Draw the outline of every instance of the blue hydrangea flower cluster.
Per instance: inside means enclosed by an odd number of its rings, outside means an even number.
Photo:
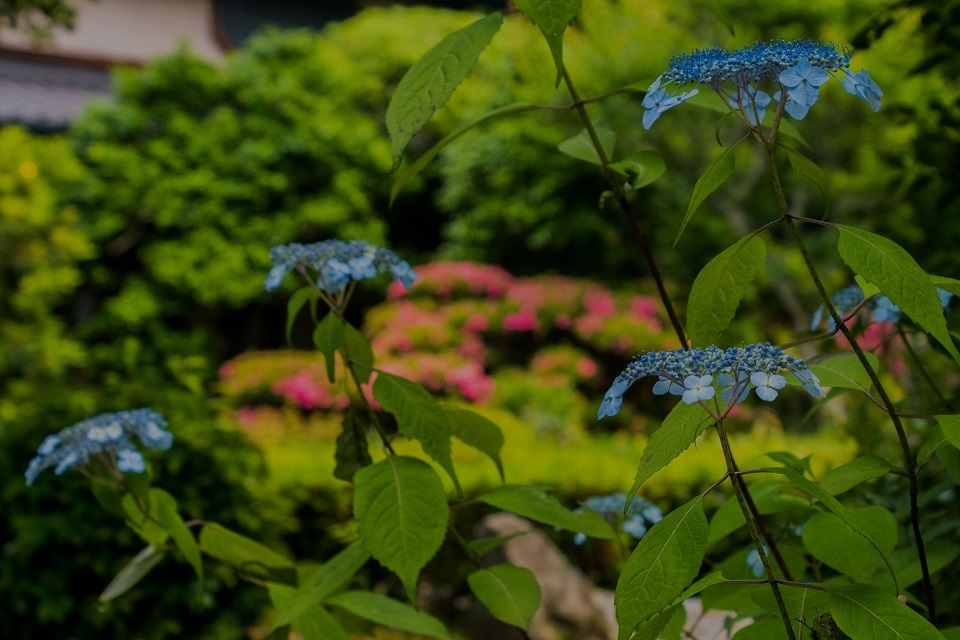
[[[786,386],[786,378],[778,374],[783,369],[792,372],[812,396],[821,398],[824,394],[817,378],[803,361],[787,354],[780,349],[766,343],[721,349],[715,346],[643,353],[636,357],[616,379],[606,393],[598,411],[598,419],[618,413],[623,395],[639,378],[656,375],[659,379],[652,391],[658,395],[669,393],[682,396],[683,402],[690,404],[711,399],[716,395],[715,383],[722,387],[720,398],[727,403],[739,403],[746,399],[751,388],[756,389],[757,396],[768,402],[776,399],[779,390]]]
[[[672,83],[679,85],[703,85],[718,93],[733,110],[739,111],[750,124],[758,127],[769,104],[786,94],[785,111],[795,119],[802,119],[819,97],[819,87],[842,71],[841,83],[846,91],[868,101],[874,111],[879,110],[882,91],[865,70],[855,73],[849,72],[850,52],[844,47],[838,49],[832,44],[816,43],[806,38],[791,41],[779,40],[757,44],[732,51],[717,48],[705,49],[672,57],[670,68],[653,82],[644,99],[643,125],[647,130],[663,112],[686,101],[698,93],[697,88],[678,94],[669,94],[664,87]],[[759,87],[764,81],[771,82],[776,89],[772,96]]]
[[[864,306],[869,312],[869,320],[875,322],[888,322],[897,323],[901,320],[902,314],[900,308],[887,297],[881,294],[876,294],[867,300]],[[859,306],[864,300],[864,292],[859,285],[854,284],[842,289],[831,297],[831,302],[841,316],[845,316]],[[940,298],[941,305],[945,313],[949,315],[949,306],[954,294],[941,288],[937,288],[937,292]],[[826,313],[825,307],[821,305],[814,313],[811,320],[810,330],[815,331],[821,324]],[[832,331],[836,328],[836,324],[832,317],[827,316],[828,330]]]
[[[621,529],[636,540],[642,538],[646,533],[649,527],[660,521],[664,517],[661,509],[647,499],[637,496],[632,502],[621,525]],[[584,507],[595,511],[611,521],[622,516],[627,499],[627,494],[620,492],[590,497],[584,501]],[[579,531],[574,537],[575,544],[582,545],[587,539],[587,535]],[[582,512],[581,508],[574,512]]]
[[[307,245],[294,243],[272,247],[271,258],[274,264],[265,281],[266,290],[271,291],[279,287],[286,274],[293,270],[305,270],[315,276],[318,287],[329,293],[337,293],[351,282],[375,277],[379,273],[387,272],[409,289],[418,277],[410,265],[391,251],[363,241],[327,240]]]
[[[32,485],[40,473],[47,468],[53,467],[57,476],[74,466],[84,463],[97,454],[111,453],[115,456],[117,469],[123,472],[143,473],[146,467],[145,460],[132,440],[134,434],[143,446],[157,450],[168,450],[173,444],[173,434],[166,429],[168,424],[162,415],[150,409],[141,409],[102,414],[75,424],[55,434],[47,436],[38,448],[37,455],[31,460],[25,473],[27,485]]]

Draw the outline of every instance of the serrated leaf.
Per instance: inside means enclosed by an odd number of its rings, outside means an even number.
[[[331,383],[335,381],[335,353],[340,349],[344,342],[345,326],[342,320],[335,313],[329,313],[315,326],[312,337],[314,345],[324,357],[328,378]]]
[[[403,151],[412,136],[423,127],[437,109],[444,105],[475,64],[480,54],[486,47],[502,24],[502,14],[494,13],[448,35],[414,63],[401,80],[389,103],[386,114],[386,122],[391,141],[391,148],[395,169],[399,162]]]
[[[897,523],[892,513],[881,507],[876,506],[850,511],[850,517],[875,541],[876,547],[850,528],[832,513],[817,513],[804,523],[802,538],[807,549],[815,558],[857,582],[867,582],[879,566],[883,568],[883,560],[894,550],[898,535]]]
[[[541,105],[518,103],[497,109],[462,126],[446,136],[425,152],[399,174],[392,185],[389,202],[389,206],[392,207],[396,198],[404,187],[417,175],[444,149],[457,139],[478,125],[505,116],[529,111],[550,109],[549,105]]]
[[[152,502],[156,511],[156,517],[162,527],[169,533],[177,548],[194,570],[201,584],[203,583],[203,572],[202,559],[199,548],[193,534],[185,524],[178,512],[177,501],[168,493],[160,489],[151,489],[150,493]]]
[[[504,471],[500,455],[504,442],[503,434],[500,428],[492,421],[472,411],[451,405],[441,404],[441,407],[446,414],[450,425],[452,435],[469,446],[488,456],[496,465],[502,481],[504,480]]]
[[[111,581],[99,596],[100,602],[107,602],[113,600],[129,591],[133,587],[155,567],[165,556],[165,551],[149,544],[124,566]]]
[[[326,609],[320,606],[313,606],[291,623],[300,633],[305,640],[349,640],[349,636],[343,628]],[[289,605],[290,601],[297,595],[297,589],[284,585],[268,583],[267,590],[271,601],[278,609]]]
[[[855,274],[855,282],[861,289],[863,293],[863,300],[867,299],[879,293],[880,293],[880,288],[866,281],[863,277],[858,274]]]
[[[529,533],[530,530],[516,532],[502,536],[486,537],[475,539],[468,542],[468,547],[478,556],[482,556],[500,547],[511,540],[519,536]]]
[[[693,444],[710,423],[711,419],[706,410],[699,404],[688,404],[680,402],[674,407],[664,420],[660,427],[649,438],[642,454],[632,487],[628,493],[624,511],[628,509],[641,485],[654,474],[666,466]]]
[[[576,17],[580,9],[581,0],[516,0],[515,4],[540,30],[547,42],[554,60],[557,70],[556,87],[563,78],[563,57],[562,40],[564,31]]]
[[[341,427],[341,431],[336,440],[334,477],[351,483],[355,475],[359,470],[372,464],[372,460],[369,450],[366,425],[357,415],[356,411],[351,407],[345,414]]]
[[[841,586],[830,586],[830,611],[838,627],[849,636],[858,640],[944,640],[943,636],[932,624],[895,597],[869,585],[855,585]]]
[[[626,178],[629,182],[631,189],[638,189],[649,185],[661,177],[666,172],[666,164],[663,158],[658,152],[651,150],[637,152],[619,161],[610,164],[610,168]]]
[[[711,260],[701,271],[694,283],[689,297],[687,315],[687,332],[690,339],[695,345],[706,346],[716,344],[734,316],[747,287],[763,267],[766,260],[766,245],[757,235],[742,239]]]
[[[840,231],[839,250],[842,259],[852,270],[880,288],[885,295],[915,322],[945,347],[956,362],[960,363],[960,355],[950,337],[939,296],[933,283],[929,277],[906,250],[887,238],[853,227],[837,225]]]
[[[404,378],[379,371],[373,386],[374,397],[386,411],[394,415],[397,420],[399,433],[419,441],[425,453],[433,459],[448,473],[454,483],[458,496],[463,494],[453,466],[450,441],[452,430],[446,413],[423,386]]]
[[[344,586],[369,559],[371,554],[363,543],[355,543],[340,552],[312,573],[281,606],[278,606],[277,617],[273,624],[272,630],[292,623]]]
[[[760,481],[749,485],[749,491],[760,514],[767,515],[793,510],[801,510],[808,507],[807,502],[801,498],[785,493],[784,489],[789,486],[779,481]],[[713,544],[723,539],[746,524],[742,511],[736,498],[731,496],[715,512],[710,520],[710,532],[708,543]]]
[[[369,381],[374,363],[374,357],[370,340],[361,332],[347,322],[342,322],[342,341],[340,347],[341,353],[348,362],[351,369],[360,383],[365,383]]]
[[[228,564],[251,576],[267,581],[294,585],[296,581],[296,575],[292,561],[253,540],[213,522],[207,522],[202,527],[199,537],[199,546],[203,552]]]
[[[568,156],[593,164],[601,165],[602,161],[586,129],[576,135],[558,144],[557,149]],[[612,156],[616,138],[615,132],[605,127],[596,125],[595,129],[607,159]]]
[[[615,590],[616,613],[619,624],[619,640],[627,640],[637,626],[672,603],[693,581],[700,569],[707,544],[709,530],[702,505],[702,497],[698,497],[670,513],[652,527],[640,541],[623,568]]]
[[[566,508],[543,488],[530,485],[501,485],[488,493],[480,495],[475,499],[498,508],[549,525],[573,532],[581,532],[593,538],[616,539],[616,534],[604,518],[593,509],[584,509],[577,514]]]
[[[813,182],[819,189],[824,199],[824,214],[821,218],[825,219],[829,212],[831,199],[827,185],[827,181],[826,176],[820,167],[797,150],[785,145],[781,145],[788,153],[788,160],[791,166],[797,173]]]
[[[878,552],[891,576],[895,576],[893,570],[886,558],[883,550],[851,515],[847,509],[824,489],[790,468],[768,468],[767,471],[784,475],[794,486],[820,502],[826,508],[840,519],[843,523],[865,539]]]
[[[729,148],[718,158],[711,163],[697,180],[686,212],[674,242],[675,247],[690,219],[706,198],[720,187],[733,175],[735,168],[735,152],[737,145],[733,145]]]
[[[855,487],[864,482],[878,478],[889,472],[894,467],[889,462],[876,456],[861,456],[829,471],[820,482],[820,486],[829,494],[835,496],[843,493]]]
[[[731,35],[735,35],[735,30],[733,22],[728,14],[718,0],[695,0],[696,4],[699,4],[709,10],[729,31]]]
[[[821,387],[833,387],[863,391],[868,394],[872,384],[868,373],[855,353],[844,353],[821,358],[809,363],[809,369],[819,378]],[[872,353],[865,353],[866,358],[876,372],[879,367],[879,359]]]
[[[288,344],[291,344],[292,336],[292,329],[296,319],[303,307],[309,301],[314,306],[319,297],[318,293],[314,287],[308,285],[299,289],[292,294],[287,305],[287,314],[285,335]]]
[[[449,509],[442,483],[434,470],[424,462],[411,457],[390,456],[385,460],[360,470],[355,477],[354,511],[358,524],[359,536],[370,553],[384,566],[399,576],[412,600],[419,571],[438,551],[444,539],[449,516]]]
[[[468,584],[472,592],[487,608],[493,616],[502,621],[528,631],[531,620],[539,605],[541,597],[540,587],[532,572],[525,568],[507,564],[500,564],[471,573],[467,578]]]
[[[933,417],[937,422],[945,438],[955,447],[960,449],[960,415],[935,415]]]
[[[340,607],[361,618],[386,626],[422,636],[441,638],[449,638],[449,633],[441,622],[429,614],[419,611],[408,605],[379,594],[366,591],[346,591],[327,599],[326,603]]]

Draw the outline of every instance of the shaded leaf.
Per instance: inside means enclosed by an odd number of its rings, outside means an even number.
[[[760,481],[747,486],[760,514],[767,515],[793,510],[801,510],[809,508],[807,501],[784,491],[789,485],[779,481]],[[707,543],[712,544],[723,539],[746,524],[742,511],[736,498],[731,496],[723,503],[710,520],[710,534]]]
[[[609,164],[610,168],[629,180],[630,188],[637,189],[647,186],[661,177],[666,172],[666,164],[663,158],[658,152],[651,150],[643,150],[635,153],[619,161]]]
[[[305,640],[349,640],[348,634],[326,609],[319,605],[308,608],[304,613],[294,620],[292,624]],[[280,584],[268,583],[267,588],[271,601],[278,609],[286,607],[298,593],[297,589]]]
[[[366,591],[345,591],[326,600],[328,604],[338,606],[361,618],[383,625],[422,636],[441,638],[449,638],[449,633],[440,621],[426,613],[380,594]]]
[[[314,308],[319,297],[319,294],[314,287],[308,285],[299,289],[292,294],[287,304],[287,314],[285,334],[287,343],[291,345],[292,335],[292,329],[297,316],[298,316],[304,305],[309,301]]]
[[[367,437],[367,426],[360,418],[352,407],[346,411],[341,427],[341,431],[336,440],[334,477],[351,483],[357,471],[372,464]]]
[[[335,354],[341,347],[344,341],[344,324],[338,316],[331,312],[326,315],[315,327],[313,333],[313,342],[324,358],[329,382],[334,382],[335,376]]]
[[[557,148],[561,152],[574,158],[598,165],[603,164],[586,128],[576,135],[558,144]],[[607,127],[595,126],[595,130],[600,141],[605,154],[608,159],[612,156],[616,138],[615,133]]]
[[[960,415],[935,415],[934,418],[938,424],[944,437],[955,447],[960,449]]]
[[[844,353],[816,359],[814,362],[808,363],[811,371],[819,378],[821,387],[833,387],[863,391],[869,393],[872,383],[866,370],[855,353]],[[876,372],[879,367],[879,359],[872,353],[865,353],[866,358]]]
[[[757,235],[742,239],[711,260],[701,271],[694,282],[688,302],[687,319],[687,333],[694,345],[712,345],[719,342],[720,334],[726,329],[733,317],[747,287],[761,270],[766,260],[766,245]]]
[[[820,167],[797,150],[785,145],[781,145],[788,153],[788,160],[792,168],[799,174],[814,182],[820,191],[824,199],[824,213],[823,217],[825,220],[830,208],[830,195],[827,186],[827,181],[826,176]]]
[[[487,537],[475,539],[468,542],[468,547],[480,557],[498,548],[513,539],[529,532],[530,530],[525,531],[520,531],[501,536]]]
[[[448,35],[416,61],[402,78],[389,103],[386,114],[386,122],[391,141],[391,147],[395,168],[399,163],[402,152],[411,138],[449,98],[469,72],[502,24],[502,14],[494,13]]]
[[[819,616],[826,613],[828,609],[829,596],[827,592],[815,589],[792,587],[781,587],[780,594],[790,618],[794,623],[794,631],[797,637],[808,637],[804,628],[811,628],[816,629]],[[783,624],[780,618],[780,611],[772,591],[768,585],[751,590],[751,596],[755,603],[768,613],[774,616],[780,632],[783,632]]]
[[[232,566],[247,574],[264,580],[292,585],[296,583],[296,575],[293,564],[290,560],[255,541],[213,522],[206,522],[201,529],[199,537],[199,545],[203,552]]]
[[[808,519],[803,528],[802,538],[807,549],[815,558],[857,582],[867,582],[877,569],[884,567],[884,559],[894,550],[898,536],[897,522],[892,513],[881,507],[868,507],[850,512],[850,516],[864,530],[877,545],[872,545],[863,537],[851,529],[832,513],[819,513]]]
[[[452,435],[461,441],[488,456],[495,464],[502,480],[504,480],[504,473],[500,453],[504,443],[504,439],[502,431],[494,422],[475,412],[451,405],[441,404],[441,407],[447,416]]]
[[[390,456],[385,460],[360,470],[355,477],[354,511],[360,538],[373,557],[399,576],[412,600],[419,571],[438,551],[444,539],[449,516],[449,510],[441,481],[434,470],[423,461],[404,456]]]
[[[943,635],[928,621],[892,595],[887,594],[874,587],[866,585],[856,585],[842,586],[830,586],[830,610],[837,625],[844,633],[859,640],[943,640]]]
[[[490,505],[536,521],[570,531],[581,532],[591,537],[605,539],[614,539],[616,535],[602,515],[590,509],[584,509],[577,514],[566,508],[543,488],[530,485],[501,485],[490,492],[479,496],[475,499]]]
[[[556,85],[558,86],[563,76],[563,55],[562,42],[563,34],[568,25],[575,19],[580,9],[581,0],[514,0],[517,7],[538,27],[548,43],[557,70]]]
[[[711,163],[697,180],[686,212],[674,242],[675,247],[690,219],[706,198],[720,187],[733,175],[735,168],[735,152],[737,144],[729,148],[718,158]]]
[[[124,566],[102,592],[99,597],[100,602],[108,602],[126,593],[153,569],[165,556],[165,551],[149,544]]]
[[[892,567],[897,578],[897,582],[901,590],[906,589],[922,580],[922,570],[917,553],[916,548],[912,546],[894,550],[888,557],[889,562]],[[925,542],[925,551],[929,573],[932,575],[950,565],[960,554],[960,546],[948,540],[939,539]],[[889,592],[893,592],[893,583],[885,569],[880,569],[866,582]]]
[[[729,15],[720,3],[719,0],[695,0],[695,3],[704,7],[710,11],[729,31],[731,35],[735,35],[735,30],[733,22]]]
[[[199,548],[193,534],[185,524],[178,512],[176,500],[168,493],[160,489],[151,489],[150,494],[156,513],[157,519],[162,526],[170,535],[178,549],[197,574],[199,581],[203,584],[203,571],[202,560]]]
[[[374,359],[371,343],[367,337],[349,323],[342,322],[343,329],[342,340],[340,347],[341,353],[349,363],[351,369],[360,383],[367,383],[371,376]]]
[[[861,456],[828,472],[820,482],[820,486],[831,495],[839,495],[855,487],[864,482],[878,478],[889,472],[894,467],[889,462],[876,456]]]
[[[488,609],[493,616],[502,621],[528,631],[531,620],[539,605],[541,597],[540,587],[532,572],[525,568],[509,564],[500,564],[471,573],[467,578],[470,589],[474,594]]]

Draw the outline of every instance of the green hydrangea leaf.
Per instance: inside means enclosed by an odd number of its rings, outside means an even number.
[[[830,586],[830,611],[838,627],[849,636],[858,640],[944,640],[944,636],[928,621],[895,597],[871,586],[859,585]]]
[[[576,17],[581,7],[581,0],[516,0],[516,5],[540,30],[546,39],[557,69],[556,85],[559,86],[563,76],[563,49],[562,40],[564,31]]]
[[[476,571],[467,577],[469,587],[474,594],[488,609],[492,615],[502,621],[528,631],[531,620],[539,605],[541,597],[540,587],[532,572],[525,568],[507,564],[500,564]]]
[[[361,618],[383,625],[421,636],[436,638],[449,638],[449,633],[442,623],[431,615],[380,594],[366,591],[345,591],[326,600],[328,604],[340,607]]]

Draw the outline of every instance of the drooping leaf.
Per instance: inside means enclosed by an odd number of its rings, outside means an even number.
[[[627,178],[631,189],[638,189],[649,185],[661,177],[666,171],[666,164],[663,158],[658,152],[651,150],[645,150],[634,153],[619,161],[610,164],[610,168]]]
[[[824,199],[824,213],[822,217],[825,219],[829,212],[831,202],[825,173],[815,163],[798,151],[786,145],[781,145],[788,153],[788,160],[792,168],[799,174],[812,181],[819,189]]]
[[[600,157],[586,129],[576,135],[558,144],[557,149],[567,155],[586,162],[598,165],[602,164]],[[613,153],[616,137],[615,133],[608,128],[597,125],[595,129],[606,157],[611,158]]]
[[[341,431],[336,440],[334,477],[351,483],[357,471],[372,464],[367,437],[367,430],[366,423],[358,416],[356,411],[351,407],[346,411],[341,427]]]
[[[309,608],[291,623],[305,640],[349,640],[349,636],[340,624],[324,607],[318,605]],[[268,583],[267,588],[272,603],[279,609],[289,606],[290,602],[297,596],[298,592],[295,588],[280,584]]]
[[[355,615],[372,622],[422,636],[441,638],[449,638],[449,633],[439,620],[404,603],[392,599],[380,594],[366,591],[345,591],[327,599],[327,603],[340,607]]]
[[[658,471],[662,469],[692,445],[710,423],[710,416],[700,404],[678,403],[671,411],[657,430],[650,436],[642,454],[633,485],[627,495],[627,500],[624,509],[626,511],[642,484]]]
[[[149,544],[124,566],[102,592],[99,597],[100,602],[107,602],[113,600],[129,591],[133,587],[155,567],[165,556],[165,551]]]
[[[516,5],[540,30],[547,42],[554,60],[557,70],[556,85],[558,86],[563,76],[563,49],[562,40],[564,31],[576,17],[580,9],[581,0],[516,0]]]
[[[699,572],[706,548],[709,530],[702,505],[702,497],[698,497],[667,515],[650,529],[640,541],[623,568],[615,592],[616,613],[619,624],[619,640],[626,640],[640,623],[663,610],[689,586]]]
[[[442,410],[446,413],[451,430],[453,436],[489,457],[495,464],[502,480],[504,480],[504,472],[500,455],[504,442],[503,433],[495,423],[479,414],[469,410],[441,403]]]
[[[935,418],[945,438],[955,447],[960,449],[960,415],[936,415]]]
[[[292,336],[292,328],[297,317],[305,304],[309,301],[314,306],[319,298],[319,294],[314,287],[308,285],[299,289],[292,294],[287,305],[287,314],[285,335],[288,344],[291,344]]]
[[[731,35],[735,35],[735,30],[733,22],[729,15],[720,3],[719,0],[695,0],[696,4],[700,4],[711,12],[729,31]]]
[[[944,640],[943,636],[932,624],[894,596],[886,593],[872,586],[858,584],[830,586],[830,611],[838,627],[849,636],[858,640]]]
[[[843,225],[837,225],[840,231],[839,252],[845,263],[855,272],[877,286],[889,299],[944,347],[959,364],[960,356],[948,332],[946,321],[935,286],[929,277],[906,250],[887,238],[859,229]]]
[[[162,527],[169,533],[178,549],[193,568],[201,584],[203,583],[203,574],[202,559],[199,548],[193,534],[185,524],[178,512],[176,500],[168,493],[160,489],[151,489],[150,492],[152,501],[156,510],[157,519]]]
[[[386,114],[386,123],[391,139],[391,145],[395,168],[399,163],[403,151],[412,136],[420,130],[438,108],[444,105],[471,69],[502,24],[502,14],[494,13],[450,34],[424,54],[404,75],[389,103]]]
[[[809,363],[809,368],[819,379],[822,387],[834,387],[862,391],[868,393],[872,385],[869,375],[855,353],[843,353],[818,359],[814,362]],[[878,358],[872,353],[865,353],[866,358],[876,372],[879,367]]]
[[[436,461],[446,471],[453,481],[458,495],[463,495],[453,466],[450,441],[452,430],[447,414],[423,386],[399,376],[379,371],[373,386],[374,396],[384,409],[395,416],[400,433],[419,442],[425,453]]]
[[[273,624],[274,629],[293,623],[344,586],[368,560],[371,554],[363,543],[355,543],[340,552],[311,574],[282,605],[278,606],[277,617]]]
[[[614,539],[617,535],[601,515],[591,509],[584,509],[579,513],[574,513],[566,508],[543,488],[530,485],[501,485],[488,493],[480,495],[475,499],[490,505],[536,521],[570,531],[581,532],[591,537],[605,539]]]
[[[690,339],[695,345],[707,346],[719,342],[720,335],[726,329],[733,317],[747,287],[761,270],[766,260],[766,245],[758,235],[742,239],[711,260],[701,271],[694,282],[689,298],[687,314],[687,332]]]
[[[399,576],[412,600],[419,571],[438,551],[444,539],[449,516],[449,509],[442,484],[434,469],[424,462],[410,457],[390,456],[385,460],[360,470],[355,477],[354,511],[360,538],[373,557]]]
[[[735,168],[735,152],[737,145],[733,145],[707,167],[696,183],[686,212],[674,242],[675,247],[690,219],[707,197],[719,188],[733,175]]]
[[[199,545],[203,552],[228,564],[251,576],[267,581],[292,585],[296,583],[296,575],[293,564],[290,560],[257,542],[213,522],[206,522],[201,529],[199,537]]]
[[[878,478],[889,472],[894,467],[889,462],[876,456],[861,456],[828,472],[820,482],[820,486],[829,494],[835,496],[843,493],[855,487],[864,482]]]
[[[362,333],[349,323],[342,323],[343,330],[341,347],[341,354],[349,361],[349,365],[360,383],[365,383],[369,381],[374,363],[374,357],[370,340]]]
[[[883,558],[888,556],[896,545],[898,534],[897,523],[892,513],[881,507],[873,506],[850,512],[850,516],[876,543],[876,548],[851,529],[832,513],[819,513],[808,519],[804,525],[802,537],[807,550],[818,560],[858,582],[867,582],[877,569],[884,566]],[[878,557],[878,548],[884,555]]]
[[[468,542],[468,547],[478,556],[482,556],[500,547],[513,539],[529,532],[531,530],[524,530],[501,536],[485,537],[472,540]]]
[[[528,631],[531,620],[539,605],[541,596],[540,587],[532,572],[525,568],[509,564],[500,564],[473,572],[467,578],[468,584],[472,592],[487,608],[493,616],[502,621]]]
[[[335,376],[335,354],[342,346],[344,342],[345,326],[341,319],[335,314],[330,312],[316,326],[313,333],[313,342],[324,358],[329,382],[334,382]]]

